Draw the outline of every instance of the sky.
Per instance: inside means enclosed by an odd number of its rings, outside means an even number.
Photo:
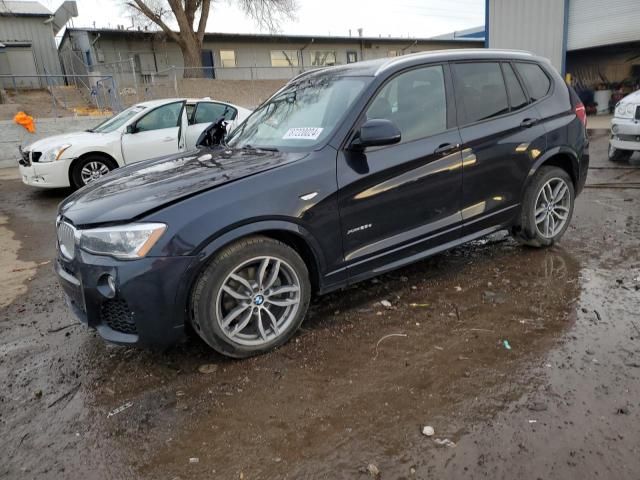
[[[281,23],[280,32],[286,34],[349,36],[349,29],[355,37],[359,28],[363,28],[364,36],[374,37],[383,36],[423,38],[483,25],[485,0],[298,0],[297,20]],[[124,7],[124,0],[77,0],[79,17],[72,20],[75,27],[92,27],[115,27],[119,24],[131,25],[130,15]],[[216,0],[212,5],[207,28],[208,32],[242,33],[270,33],[261,30],[237,8],[232,0]],[[62,0],[38,0],[53,11],[61,4]]]

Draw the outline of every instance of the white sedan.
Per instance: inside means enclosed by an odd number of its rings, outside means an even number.
[[[194,148],[197,140],[206,127],[223,116],[229,122],[227,128],[229,133],[252,112],[237,105],[206,99],[168,99],[144,102],[132,106],[90,130],[53,136],[38,140],[22,149],[19,167],[23,182],[31,186],[47,188],[73,187],[79,188],[117,168],[134,162],[177,153]]]

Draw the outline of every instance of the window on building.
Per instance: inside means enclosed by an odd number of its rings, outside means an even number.
[[[271,50],[271,65],[274,67],[284,67],[299,66],[298,50]]]
[[[137,130],[141,132],[162,129],[170,128],[178,126],[180,114],[182,110],[183,104],[182,102],[176,102],[156,108],[137,121],[136,126]]]
[[[230,121],[236,118],[237,113],[236,109],[227,105],[213,102],[201,102],[198,103],[193,121],[194,124],[206,123],[210,123],[215,121],[222,117]]]
[[[463,106],[465,123],[471,123],[492,118],[508,112],[509,108],[504,80],[499,63],[488,62],[484,63],[464,63],[454,64],[456,96]]]
[[[503,71],[509,97],[512,112],[513,111],[522,108],[528,104],[528,100],[522,87],[511,65],[507,63],[503,63]]]
[[[396,50],[388,50],[387,55],[387,57],[394,57],[399,56],[399,52]]]
[[[443,70],[441,66],[432,66],[424,68],[415,69],[399,75],[390,80],[377,95],[366,113],[368,119],[389,119],[397,125],[401,132],[402,143],[430,136],[445,131],[447,127],[447,113],[445,87]]]
[[[357,52],[353,51],[348,51],[347,54],[347,63],[356,63],[358,60],[358,56]]]
[[[310,51],[311,59],[311,66],[330,66],[336,64],[336,55],[335,51]]]
[[[523,79],[531,100],[534,101],[541,99],[549,92],[551,85],[550,80],[539,65],[528,63],[516,63],[516,68]]]
[[[220,55],[221,63],[223,68],[231,68],[236,67],[236,58],[234,50],[220,50]]]

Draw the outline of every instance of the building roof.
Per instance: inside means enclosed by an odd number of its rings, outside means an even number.
[[[221,33],[209,32],[205,34],[205,38],[210,40],[227,41],[263,41],[301,43],[305,44],[315,41],[325,43],[341,43],[359,41],[381,43],[405,43],[409,46],[414,43],[425,43],[436,44],[441,43],[445,44],[462,40],[466,42],[473,41],[482,42],[482,39],[466,39],[454,38],[450,39],[428,38],[388,37],[331,36],[313,35],[256,34],[250,33]],[[106,28],[67,28],[64,35],[65,36],[75,31],[98,33],[103,36],[108,35],[148,36],[156,34],[165,35],[161,30],[133,30]]]
[[[43,16],[48,17],[54,14],[38,1],[26,1],[4,0],[0,2],[0,16]]]
[[[440,35],[432,37],[430,38],[433,40],[476,41],[484,41],[486,34],[485,26],[479,26],[467,29],[455,31]]]

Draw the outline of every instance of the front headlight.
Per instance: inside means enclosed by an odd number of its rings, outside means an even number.
[[[636,106],[633,104],[627,104],[626,109],[626,114],[630,116],[634,114],[635,112]]]
[[[43,153],[38,162],[50,162],[57,161],[67,149],[71,147],[71,144],[65,144],[48,150]]]
[[[139,223],[119,226],[83,230],[79,232],[79,247],[88,252],[100,255],[107,255],[122,259],[137,259],[145,257],[150,250],[166,230],[167,225],[160,223]]]

